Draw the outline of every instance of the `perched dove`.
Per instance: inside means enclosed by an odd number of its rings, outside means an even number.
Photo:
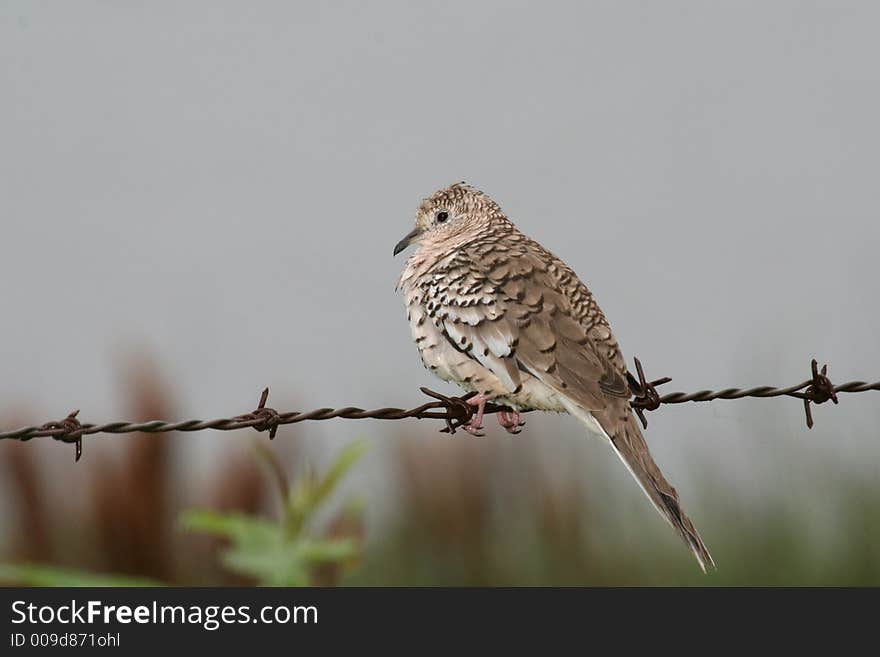
[[[591,432],[607,440],[662,516],[677,530],[704,571],[715,563],[690,519],[683,513],[676,490],[667,482],[653,459],[630,406],[625,361],[605,316],[587,288],[564,262],[518,230],[489,196],[461,182],[433,194],[419,206],[414,229],[394,247],[395,256],[411,244],[419,246],[407,262],[397,285],[404,293],[411,330],[424,366],[443,379],[476,393],[469,401],[479,408],[465,429],[479,436],[485,403],[491,400],[516,410],[498,414],[500,424],[511,433],[519,432],[519,411],[529,409],[570,413]]]

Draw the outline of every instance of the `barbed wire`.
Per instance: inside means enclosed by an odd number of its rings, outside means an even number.
[[[142,422],[119,421],[100,424],[83,423],[78,419],[79,409],[60,420],[0,433],[0,440],[28,441],[34,438],[47,437],[75,445],[75,460],[79,461],[82,454],[82,437],[106,432],[106,434],[190,432],[209,430],[228,431],[251,428],[259,432],[267,431],[273,440],[279,426],[307,421],[329,420],[333,418],[395,420],[414,418],[444,420],[446,426],[440,431],[452,434],[460,427],[468,423],[477,412],[477,406],[467,402],[474,393],[450,397],[422,386],[421,392],[435,400],[410,409],[389,407],[367,410],[357,407],[321,408],[306,412],[297,411],[279,412],[267,405],[269,388],[263,390],[257,408],[251,412],[229,418],[172,422],[157,420]],[[814,423],[810,404],[821,404],[829,400],[838,404],[838,393],[880,391],[880,381],[871,383],[856,380],[835,386],[827,376],[828,364],[819,369],[815,358],[811,364],[811,378],[798,384],[783,388],[762,386],[744,389],[702,390],[690,393],[676,392],[660,395],[656,388],[671,381],[669,377],[649,381],[645,376],[641,362],[635,358],[636,374],[627,373],[628,381],[633,397],[629,402],[646,429],[647,423],[644,412],[658,409],[662,405],[710,401],[724,399],[791,397],[803,400],[807,427],[811,429]],[[490,402],[485,405],[484,412],[488,414],[512,409]]]

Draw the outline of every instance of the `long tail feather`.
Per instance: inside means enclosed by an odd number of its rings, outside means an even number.
[[[600,434],[607,438],[618,456],[628,469],[655,507],[677,532],[692,552],[704,573],[709,568],[715,568],[715,563],[694,525],[682,509],[677,492],[665,478],[653,458],[639,426],[631,412],[620,422],[616,423],[616,431],[612,436],[607,433],[593,414],[578,407],[573,406],[568,410],[584,423],[591,432]]]
[[[682,509],[677,492],[664,477],[654,460],[635,418],[631,416],[615,435],[609,437],[612,446],[656,508],[678,533],[690,549],[703,571],[715,567],[714,561],[694,525]]]

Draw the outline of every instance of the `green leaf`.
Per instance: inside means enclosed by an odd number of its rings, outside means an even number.
[[[359,554],[358,542],[347,539],[321,539],[304,536],[301,531],[307,519],[334,490],[342,478],[365,450],[364,443],[354,443],[343,450],[323,478],[317,477],[312,470],[307,470],[292,487],[285,501],[284,521],[280,523],[238,513],[223,513],[207,510],[189,510],[180,516],[180,524],[188,530],[200,531],[227,538],[231,544],[222,550],[221,559],[225,566],[234,572],[253,578],[263,585],[304,586],[309,584],[312,568],[327,563],[350,564]],[[269,457],[277,481],[282,482],[284,478],[278,462]]]
[[[358,548],[357,543],[349,539],[305,540],[300,541],[299,552],[302,560],[311,564],[333,563],[342,562],[355,558],[358,554]]]
[[[257,455],[271,471],[283,501],[287,495],[290,486],[283,468],[276,454],[269,448],[262,443],[257,442],[254,446]]]
[[[352,466],[357,462],[366,450],[367,444],[362,441],[357,441],[345,447],[322,478],[318,478],[310,468],[305,471],[291,489],[284,512],[285,526],[289,535],[294,536],[298,535],[305,524],[318,508],[334,491],[341,480]]]
[[[307,564],[302,558],[298,548],[294,543],[268,543],[258,546],[238,546],[225,550],[222,554],[223,563],[233,571],[254,578],[262,584],[274,586],[306,586],[309,582]]]
[[[148,587],[165,586],[162,582],[150,579],[123,575],[105,574],[98,574],[76,569],[71,569],[35,564],[0,564],[0,581],[29,586],[70,587]]]
[[[264,584],[297,586],[307,584],[308,578],[304,563],[298,552],[296,542],[288,538],[282,526],[262,519],[238,514],[223,514],[215,512],[198,510],[187,512],[181,519],[185,527],[225,537],[231,540],[232,545],[221,552],[221,559],[226,566],[237,573],[254,578]]]
[[[312,502],[313,507],[320,505],[336,488],[341,480],[350,469],[362,456],[366,452],[367,444],[363,441],[357,441],[344,448],[317,486],[313,493]]]
[[[224,513],[208,510],[192,509],[182,513],[180,517],[180,524],[186,529],[192,531],[200,531],[225,537],[234,542],[243,543],[258,543],[269,542],[279,539],[281,533],[278,524],[258,517],[237,513]]]

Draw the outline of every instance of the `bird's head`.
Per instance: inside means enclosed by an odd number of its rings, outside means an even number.
[[[493,220],[503,216],[499,207],[494,201],[482,192],[464,183],[460,182],[440,190],[424,200],[419,207],[416,215],[414,229],[394,246],[394,256],[412,244],[416,244],[420,246],[451,245],[462,242],[477,234]]]

